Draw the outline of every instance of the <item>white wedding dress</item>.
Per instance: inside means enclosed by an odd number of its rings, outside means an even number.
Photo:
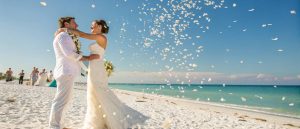
[[[40,73],[37,81],[37,84],[34,85],[38,86],[46,86],[47,80],[47,73],[43,72],[45,73]]]
[[[109,89],[108,84],[108,77],[105,68],[103,59],[105,51],[103,48],[96,43],[94,43],[89,46],[89,48],[92,54],[100,54],[100,59],[90,61],[89,64],[87,83],[87,111],[84,124],[84,129],[127,129],[132,127],[136,127],[136,125],[140,125],[149,118],[129,107],[120,101],[114,93]]]

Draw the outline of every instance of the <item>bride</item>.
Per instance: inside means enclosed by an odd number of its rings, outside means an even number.
[[[78,30],[66,28],[61,29],[58,31],[65,31],[90,40],[95,40],[95,42],[90,45],[89,49],[92,54],[99,54],[99,59],[93,60],[89,62],[89,65],[87,81],[87,110],[85,118],[84,127],[86,129],[101,129],[105,128],[110,129],[121,129],[136,128],[138,124],[142,124],[149,117],[147,117],[124,104],[120,101],[117,97],[108,87],[108,76],[105,69],[103,59],[105,51],[107,44],[107,39],[105,35],[109,32],[109,28],[104,20],[94,20],[91,25],[91,34],[85,33]]]

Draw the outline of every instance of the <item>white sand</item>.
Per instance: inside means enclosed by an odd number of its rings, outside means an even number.
[[[180,129],[277,129],[300,128],[300,119],[272,115],[219,106],[211,103],[199,102],[173,98],[169,97],[153,95],[121,90],[113,90],[121,100],[123,102],[145,115],[150,117],[142,128],[151,129],[165,128]],[[0,129],[15,129],[19,128],[30,129],[43,129],[48,127],[48,119],[51,103],[56,91],[56,88],[7,84],[0,81]],[[86,109],[86,92],[84,86],[74,86],[74,93],[73,104],[67,113],[66,124],[70,127],[76,129],[82,127],[84,116]]]

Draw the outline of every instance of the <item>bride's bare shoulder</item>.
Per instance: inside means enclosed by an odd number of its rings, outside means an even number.
[[[96,40],[98,43],[105,44],[107,43],[107,39],[105,35],[99,34],[97,34],[97,40]]]
[[[98,39],[105,40],[107,40],[107,37],[105,35],[101,34],[97,34]]]

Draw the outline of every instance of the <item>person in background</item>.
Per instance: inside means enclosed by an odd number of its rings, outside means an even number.
[[[53,74],[51,69],[50,71],[47,76],[49,76],[47,78],[47,82],[52,82],[53,78]]]
[[[45,69],[43,69],[42,72],[41,72],[37,75],[39,75],[38,82],[37,80],[38,83],[34,85],[39,86],[45,86],[47,81],[47,73]]]
[[[19,84],[23,84],[24,74],[25,76],[24,70],[22,70],[20,74],[19,72]]]
[[[38,78],[38,74],[36,74],[37,72],[37,68],[35,67],[33,67],[33,69],[30,75],[31,83],[31,84],[33,87]]]
[[[10,67],[9,70],[6,71],[6,82],[12,81],[12,76],[13,72]]]

